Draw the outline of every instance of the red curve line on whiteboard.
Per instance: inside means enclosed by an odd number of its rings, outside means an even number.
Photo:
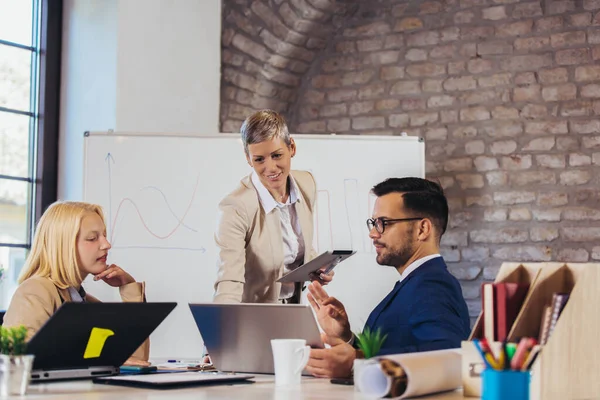
[[[321,192],[326,194],[327,198],[328,217],[329,221],[330,245],[333,250],[333,238],[332,229],[331,212],[330,195],[328,190],[318,190],[318,194],[319,193]],[[316,219],[317,244],[318,242],[319,244],[319,227],[318,220],[319,222],[318,214]]]
[[[112,242],[117,225],[116,222],[121,208],[126,201],[132,204],[136,211],[141,223],[148,233],[155,237],[159,239],[166,239],[173,235],[183,224],[183,222],[191,207],[197,191],[200,176],[198,176],[190,201],[184,213],[178,221],[177,225],[167,234],[163,236],[157,234],[152,231],[147,225],[137,205],[132,199],[128,198],[123,198],[119,204],[115,216],[113,220],[111,236],[110,241]]]

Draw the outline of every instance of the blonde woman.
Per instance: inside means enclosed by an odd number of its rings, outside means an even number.
[[[99,302],[96,298],[86,293],[81,285],[84,279],[91,273],[96,281],[101,280],[112,287],[119,287],[120,294],[124,302],[141,302],[145,300],[145,284],[136,282],[132,276],[114,263],[107,267],[106,260],[111,246],[106,237],[106,228],[102,211],[98,205],[80,202],[56,202],[47,209],[38,223],[31,250],[25,264],[23,272],[19,279],[19,284],[4,318],[4,326],[13,326],[24,325],[28,330],[28,338],[31,338],[64,302]],[[148,365],[149,341],[147,340],[126,363],[130,365]]]
[[[298,284],[281,284],[276,282],[281,276],[315,257],[316,253],[312,246],[313,230],[313,216],[316,198],[316,185],[311,172],[291,170],[291,159],[296,155],[296,144],[290,136],[284,118],[273,110],[260,110],[248,117],[241,127],[241,136],[247,161],[254,171],[249,176],[243,179],[235,190],[223,199],[219,205],[218,224],[215,239],[218,250],[218,273],[215,289],[214,301],[222,303],[274,303],[278,302],[299,303],[302,286]],[[323,283],[329,283],[333,276],[321,274],[313,278]]]

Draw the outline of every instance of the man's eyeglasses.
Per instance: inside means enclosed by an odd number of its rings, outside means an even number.
[[[379,218],[373,219],[371,218],[366,221],[369,230],[370,232],[374,227],[378,233],[383,234],[386,226],[397,222],[421,220],[424,217],[413,217],[411,218],[391,219],[387,219]]]

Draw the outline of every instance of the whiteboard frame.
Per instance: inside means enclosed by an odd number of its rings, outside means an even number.
[[[421,159],[424,161],[421,167],[420,176],[426,177],[425,156],[425,142],[423,137],[417,136],[363,135],[314,134],[289,134],[294,138],[303,138],[320,140],[369,141],[396,141],[417,142],[423,144],[419,148],[421,152]],[[127,132],[119,132],[110,130],[108,131],[84,131],[84,139],[94,136],[110,136],[133,137],[147,137],[170,138],[227,139],[237,139],[241,140],[238,133],[222,133],[215,135],[194,135],[155,133]],[[86,185],[85,185],[88,148],[88,141],[84,140],[83,163],[83,174],[82,180],[83,193],[82,193],[84,200],[86,197]]]

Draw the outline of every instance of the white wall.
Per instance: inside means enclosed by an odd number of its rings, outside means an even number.
[[[215,0],[179,0],[175,1],[155,0],[139,0],[135,1],[121,1],[119,7],[119,45],[117,55],[118,84],[117,89],[117,127],[120,131],[171,132],[194,134],[218,134],[220,71],[220,28],[221,3]],[[149,12],[140,12],[139,1],[143,1],[143,9]]]
[[[92,1],[66,0],[64,4],[61,79],[60,129],[59,136],[59,166],[58,193],[59,199],[80,200],[82,195],[83,172],[83,132],[89,130],[106,130],[116,127],[116,82],[117,26],[118,0]]]
[[[59,199],[82,199],[83,132],[105,130],[211,135],[218,133],[220,72],[221,0],[179,0],[175,1],[153,0],[65,0],[64,11],[59,158]]]

